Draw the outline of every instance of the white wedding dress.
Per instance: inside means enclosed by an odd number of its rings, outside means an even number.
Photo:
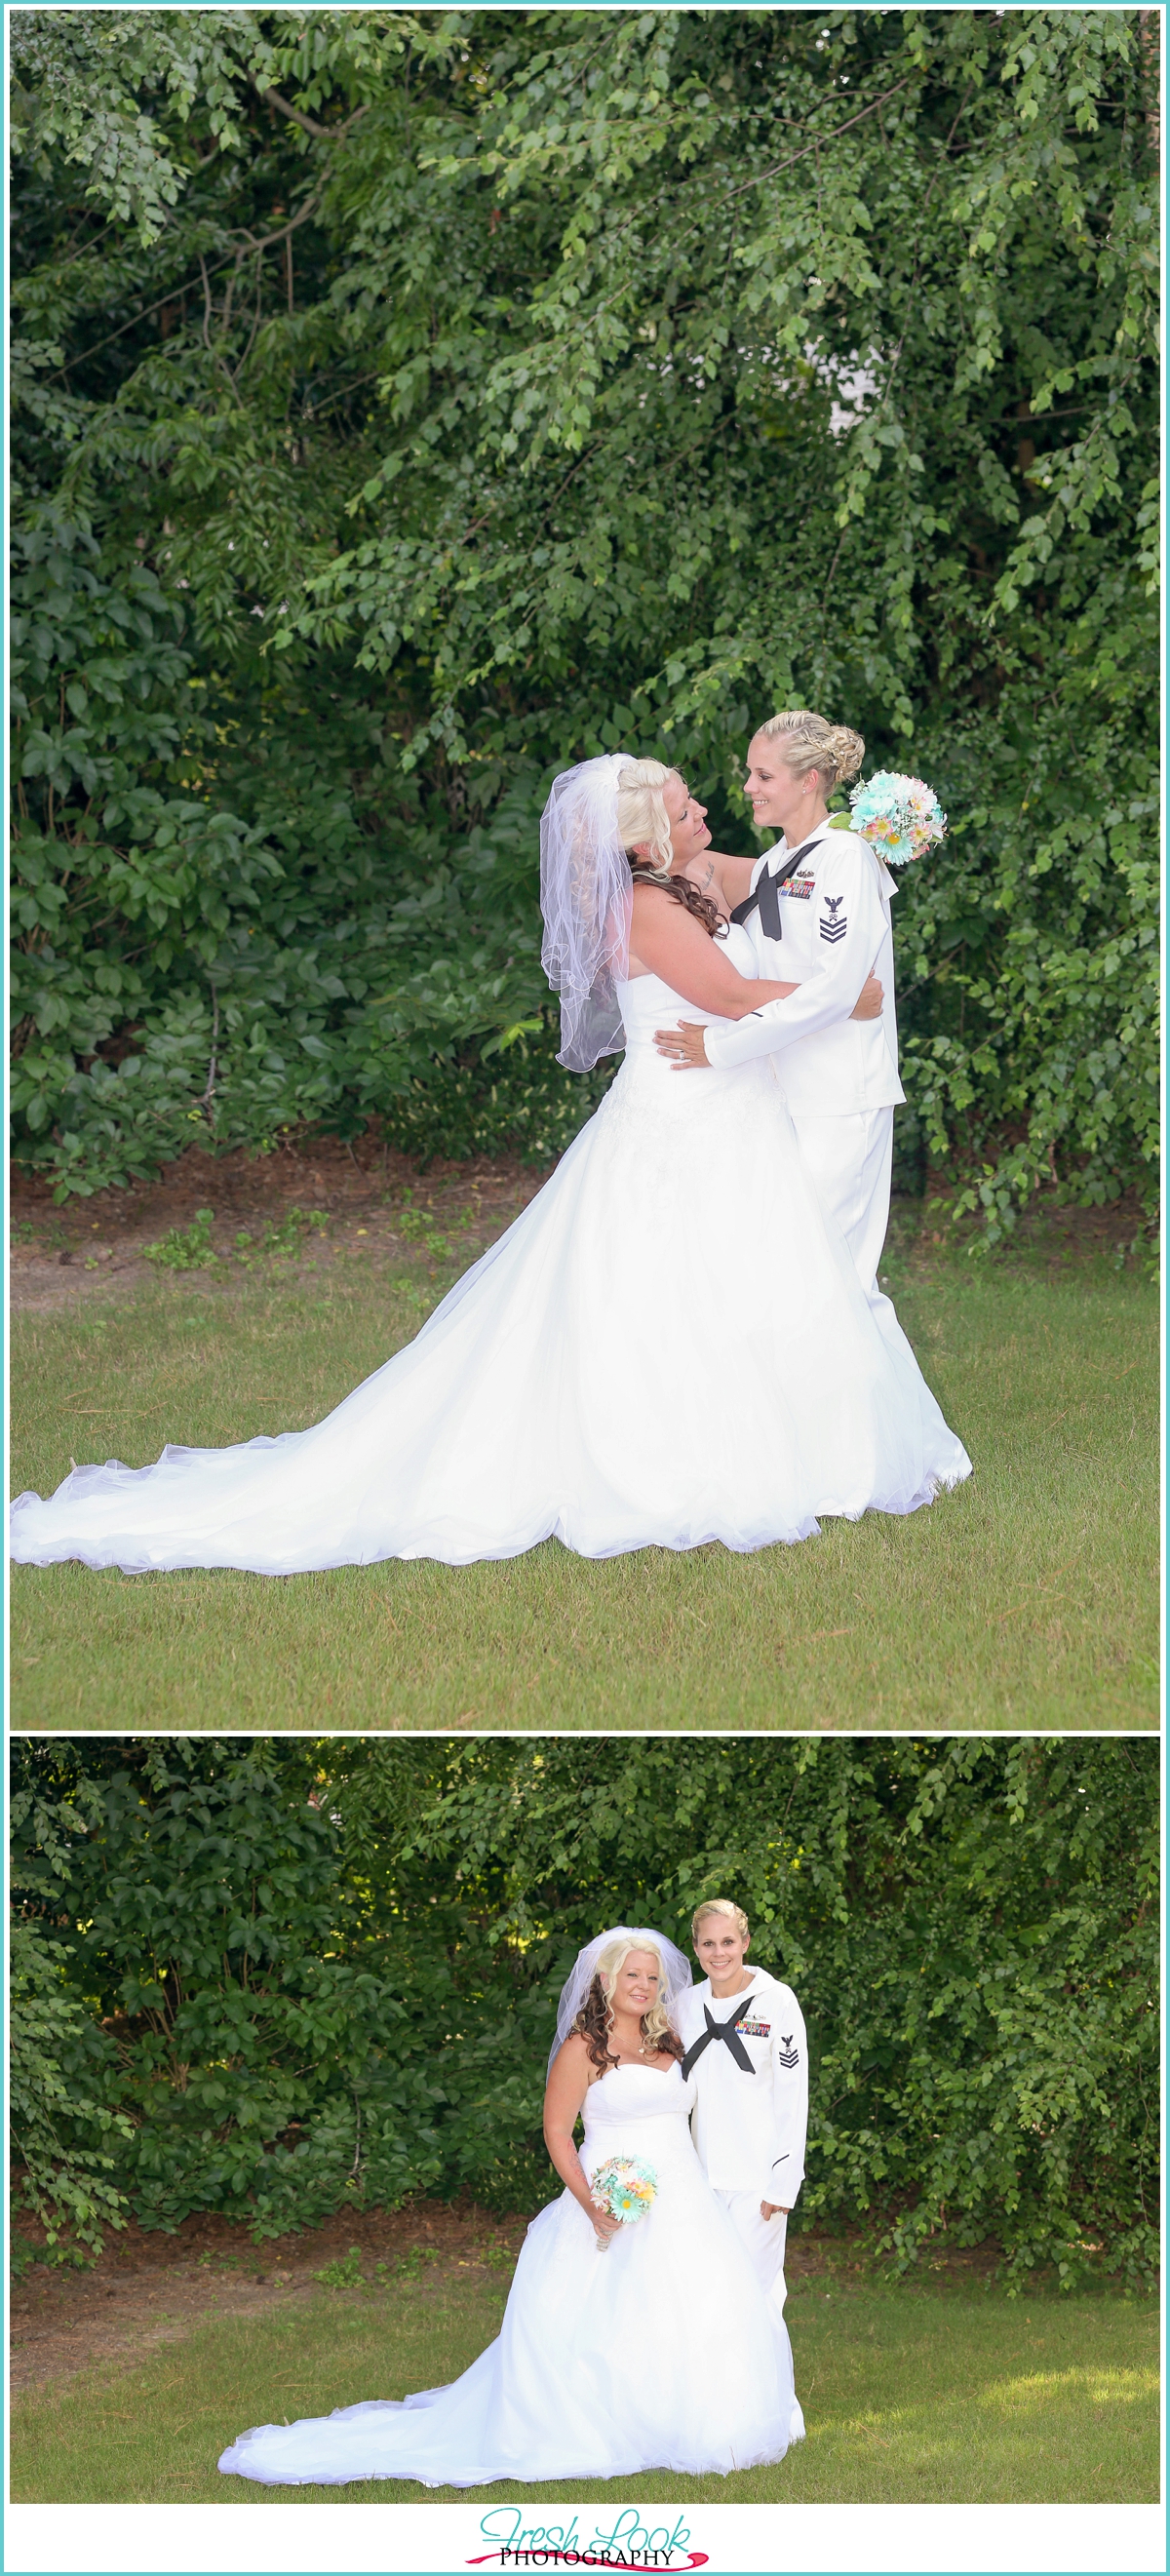
[[[156,1464],[136,1470],[115,1461],[75,1468],[49,1500],[24,1493],[12,1508],[12,1558],[41,1565],[68,1559],[130,1571],[229,1566],[274,1575],[400,1557],[459,1563],[517,1555],[553,1535],[578,1554],[599,1558],[651,1545],[685,1550],[715,1539],[738,1551],[814,1535],[820,1515],[908,1514],[972,1472],[964,1447],[948,1428],[887,1302],[871,1310],[842,1239],[821,1214],[771,1059],[723,1072],[676,1073],[654,1049],[654,1031],[695,1010],[649,974],[620,987],[627,1055],[613,1087],[535,1200],[444,1299],[417,1337],[313,1428],[215,1451],[168,1446]],[[728,953],[745,976],[756,968],[748,934],[733,926]]]
[[[647,2470],[720,2474],[780,2460],[805,2427],[794,2393],[791,2347],[782,2316],[761,2290],[734,2227],[706,2181],[687,2127],[695,2087],[675,2063],[666,2073],[649,2067],[622,2066],[592,2085],[585,2098],[582,2164],[589,2177],[613,2154],[635,2154],[655,2172],[658,2194],[650,2210],[599,2253],[590,2219],[568,2192],[543,2210],[527,2231],[499,2336],[456,2383],[397,2401],[362,2402],[325,2417],[247,2431],[220,2457],[219,2469],[270,2486],[342,2483],[377,2478],[413,2479],[428,2486],[629,2476]]]

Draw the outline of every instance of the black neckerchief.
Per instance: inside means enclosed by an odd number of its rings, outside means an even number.
[[[818,835],[804,843],[775,875],[769,873],[766,859],[754,891],[739,905],[731,911],[730,918],[735,923],[745,923],[754,909],[759,908],[762,931],[767,936],[778,943],[783,939],[778,890],[793,874],[800,863],[816,845]]]
[[[734,2025],[756,2000],[754,1993],[750,1993],[742,2000],[735,1998],[740,2007],[724,2021],[717,2021],[705,2003],[703,2009],[707,2027],[687,2052],[682,2061],[681,2070],[684,2078],[688,2077],[699,2057],[712,2042],[721,2041],[727,2045],[737,2066],[754,2077],[756,2071],[748,2052]]]

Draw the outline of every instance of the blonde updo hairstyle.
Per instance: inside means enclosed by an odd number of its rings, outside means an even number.
[[[618,1935],[599,1952],[590,1992],[573,2028],[586,2040],[591,2060],[602,2069],[618,2063],[609,2052],[609,2035],[613,2025],[612,1999],[622,1967],[634,1952],[647,1952],[658,1960],[658,1972],[656,1996],[641,2020],[640,2052],[650,2057],[663,2053],[682,2058],[682,2043],[670,2028],[665,2007],[665,1981],[660,1954],[648,1940]],[[659,767],[650,762],[639,766]]]
[[[750,1938],[750,1929],[747,1916],[739,1906],[728,1900],[716,1899],[703,1902],[695,1911],[692,1918],[692,1941],[697,1942],[700,1927],[704,1920],[712,1916],[718,1916],[733,1921],[741,1938],[747,1943]]]
[[[857,775],[865,755],[865,740],[849,727],[833,725],[813,711],[803,709],[778,712],[763,723],[756,731],[772,744],[775,754],[798,776],[816,768],[826,799],[835,787]]]

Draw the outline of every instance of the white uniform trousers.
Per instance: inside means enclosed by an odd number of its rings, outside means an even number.
[[[761,2215],[761,2193],[716,2190],[716,2197],[727,2211],[745,2248],[765,2295],[782,2315],[786,2297],[784,2266],[787,2214],[778,2214],[766,2222]]]
[[[863,1112],[832,1115],[792,1113],[797,1138],[823,1209],[835,1219],[851,1251],[863,1290],[870,1299],[878,1302],[877,1273],[888,1225],[892,1174],[893,1107],[887,1106]]]

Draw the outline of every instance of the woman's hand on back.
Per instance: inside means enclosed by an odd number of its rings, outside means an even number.
[[[863,1022],[881,1018],[884,1001],[884,989],[879,979],[872,972],[867,978],[850,1017],[854,1021]]]

